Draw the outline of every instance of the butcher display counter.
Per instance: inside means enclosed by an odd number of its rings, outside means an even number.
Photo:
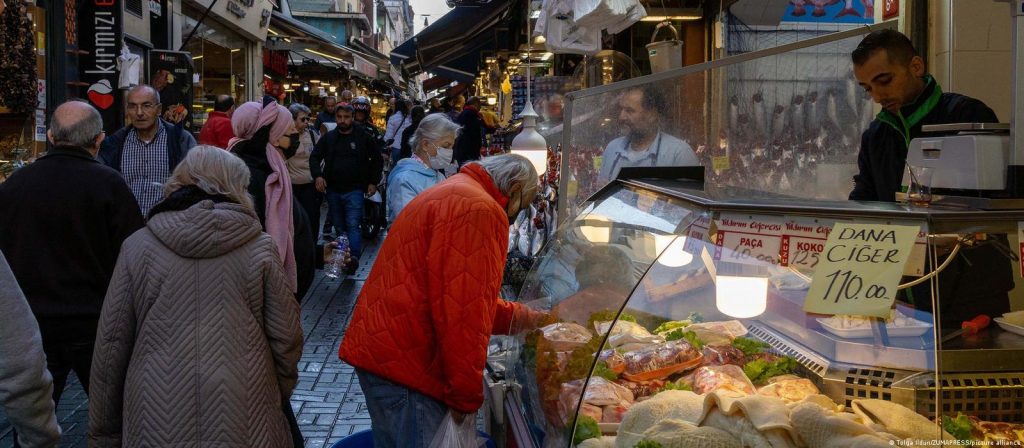
[[[518,300],[548,314],[536,329],[510,342],[504,353],[505,406],[509,427],[520,447],[611,446],[618,447],[743,446],[770,447],[887,446],[909,440],[923,447],[940,441],[1024,441],[1024,319],[1016,286],[1020,281],[1018,225],[1024,221],[1024,211],[980,211],[904,204],[814,201],[763,197],[732,187],[714,187],[695,179],[619,178],[580,204],[580,211],[559,228],[524,285]],[[816,271],[841,255],[865,268],[897,253],[880,250],[894,230],[909,231],[896,282],[887,287],[862,279]],[[854,302],[889,296],[884,318],[808,312],[812,301]],[[836,227],[857,228],[870,244],[837,244],[829,239]],[[816,280],[828,286],[826,293],[810,292]]]

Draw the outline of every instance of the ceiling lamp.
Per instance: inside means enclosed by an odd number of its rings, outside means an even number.
[[[531,89],[531,70],[527,68],[526,79],[527,95],[525,107],[520,116],[523,120],[523,127],[521,131],[513,140],[511,144],[511,153],[520,155],[527,158],[535,168],[538,176],[542,176],[547,170],[547,142],[536,130],[536,123],[538,116],[532,105]],[[531,35],[529,20],[527,23],[527,36]],[[532,2],[528,1],[527,5],[529,14]],[[529,40],[530,50],[532,50],[532,40]]]
[[[716,291],[716,308],[722,313],[734,318],[750,318],[758,316],[765,312],[767,303],[768,277],[767,267],[724,262],[720,262],[716,269],[715,279]]]

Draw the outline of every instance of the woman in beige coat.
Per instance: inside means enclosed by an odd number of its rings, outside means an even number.
[[[195,147],[175,170],[165,189],[165,199],[151,211],[147,225],[124,242],[103,306],[91,371],[89,447],[151,446],[168,447],[290,447],[293,443],[283,410],[296,383],[302,340],[298,305],[286,285],[282,265],[272,239],[263,232],[247,192],[250,174],[242,161],[230,153],[210,146]]]

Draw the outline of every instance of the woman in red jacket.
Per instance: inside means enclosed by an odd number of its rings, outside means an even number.
[[[457,421],[477,411],[483,402],[482,380],[488,341],[491,334],[507,334],[533,326],[541,316],[519,304],[506,302],[498,298],[507,249],[509,220],[530,204],[536,193],[538,177],[529,160],[517,155],[494,156],[465,166],[460,173],[414,197],[394,223],[357,302],[356,308],[340,349],[340,358],[355,367],[370,411],[375,447],[427,447],[449,409]]]

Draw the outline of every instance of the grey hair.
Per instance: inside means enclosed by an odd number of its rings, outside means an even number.
[[[453,122],[444,114],[432,114],[422,119],[413,135],[409,141],[410,146],[416,154],[422,153],[419,147],[422,142],[436,142],[442,139],[446,136],[458,137],[461,132],[462,127],[458,124]]]
[[[247,191],[250,179],[250,171],[243,161],[232,153],[214,146],[206,145],[197,145],[189,151],[184,159],[175,169],[164,188],[164,198],[183,187],[193,185],[198,187],[208,194],[225,196],[231,200],[253,210],[253,200]]]
[[[77,120],[72,119],[78,114],[60,113],[54,113],[51,118],[50,130],[54,145],[65,145],[86,148],[93,147],[96,137],[103,132],[103,124],[101,115],[96,109],[86,102],[78,100],[73,100],[84,105],[88,111],[84,117],[78,116]]]
[[[311,114],[311,109],[308,107],[300,103],[294,103],[289,106],[288,110],[292,113],[291,114],[293,119],[297,118],[300,113],[306,113],[307,115]]]
[[[535,191],[539,182],[538,175],[531,162],[526,158],[517,154],[503,154],[484,158],[473,164],[480,164],[491,177],[494,183],[502,194],[509,196],[514,185],[521,185],[524,190],[532,189]]]
[[[142,91],[149,91],[153,96],[156,104],[161,104],[161,100],[159,91],[153,87],[149,85],[145,84],[141,84],[133,87],[126,93],[125,98],[137,92]]]

